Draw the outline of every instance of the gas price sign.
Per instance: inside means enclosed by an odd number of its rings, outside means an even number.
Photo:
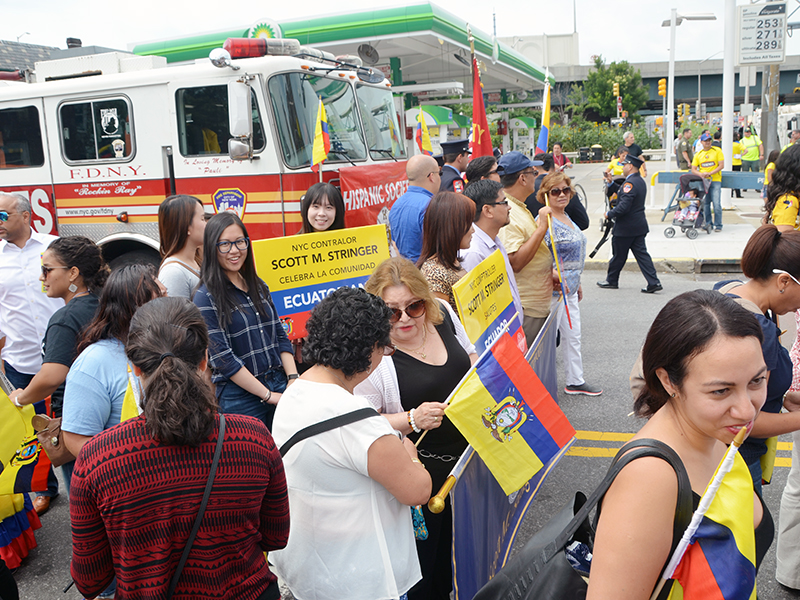
[[[738,65],[769,64],[783,63],[785,59],[786,33],[786,3],[772,2],[764,4],[743,5],[739,7]]]

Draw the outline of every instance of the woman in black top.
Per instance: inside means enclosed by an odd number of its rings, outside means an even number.
[[[444,414],[445,401],[477,357],[454,313],[446,302],[434,300],[425,278],[410,261],[398,257],[382,262],[365,285],[366,290],[382,298],[393,312],[390,337],[397,350],[392,357],[385,357],[369,379],[356,388],[356,394],[364,396],[383,414],[394,428],[416,442],[422,430],[430,430],[418,447],[419,457],[431,474],[434,493],[438,491],[457,460],[467,446],[467,441]],[[423,579],[408,592],[409,600],[448,599],[452,586],[451,556],[452,512],[448,500],[444,512],[435,515],[422,506],[429,538],[416,543]]]

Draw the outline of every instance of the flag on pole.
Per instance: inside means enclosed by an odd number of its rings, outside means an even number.
[[[724,478],[700,524],[673,575],[677,583],[673,585],[669,599],[684,598],[688,600],[756,600],[755,538],[752,524],[754,511],[752,479],[745,460],[737,453],[731,470]]]
[[[450,401],[446,414],[477,452],[507,495],[517,491],[528,481],[573,438],[575,431],[562,411],[550,395],[510,336],[505,332],[490,349],[482,355]]]
[[[548,153],[550,114],[550,86],[549,81],[546,84],[543,99],[542,124],[541,129],[536,146],[537,153]]]
[[[312,163],[311,168],[315,173],[318,172],[321,163],[326,160],[331,148],[331,144],[328,129],[328,124],[324,104],[320,98],[318,113],[316,121],[314,138],[312,156]]]
[[[433,149],[427,126],[424,117],[422,107],[420,107],[417,117],[416,136],[416,143],[421,153],[431,156],[433,155]]]
[[[480,78],[480,73],[478,63],[476,58],[473,53],[472,60],[473,82],[473,115],[472,134],[469,145],[472,159],[481,156],[492,156],[493,150],[485,108],[483,97],[483,87]]]
[[[0,388],[0,495],[46,490],[51,467],[50,459],[41,448],[31,423],[35,410],[32,404],[19,409],[13,404],[4,391]]]

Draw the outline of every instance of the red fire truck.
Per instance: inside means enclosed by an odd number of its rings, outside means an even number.
[[[157,210],[161,201],[170,194],[190,194],[202,199],[208,213],[231,209],[240,215],[254,239],[291,235],[300,229],[300,198],[320,176],[309,169],[319,98],[325,104],[332,149],[322,169],[324,179],[340,186],[345,198],[348,227],[383,222],[390,206],[406,189],[405,152],[390,84],[378,73],[350,60],[300,46],[295,40],[227,40],[225,48],[213,51],[209,60],[168,67],[164,58],[114,52],[39,62],[33,72],[20,74],[25,82],[0,81],[0,190],[21,193],[31,200],[36,231],[87,236],[100,244],[111,263],[158,260]]]

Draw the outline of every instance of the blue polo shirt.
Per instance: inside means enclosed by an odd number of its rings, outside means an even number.
[[[400,255],[415,263],[419,258],[422,246],[424,216],[433,194],[424,188],[417,186],[409,186],[406,193],[396,200],[388,215],[392,238],[397,246]]]

